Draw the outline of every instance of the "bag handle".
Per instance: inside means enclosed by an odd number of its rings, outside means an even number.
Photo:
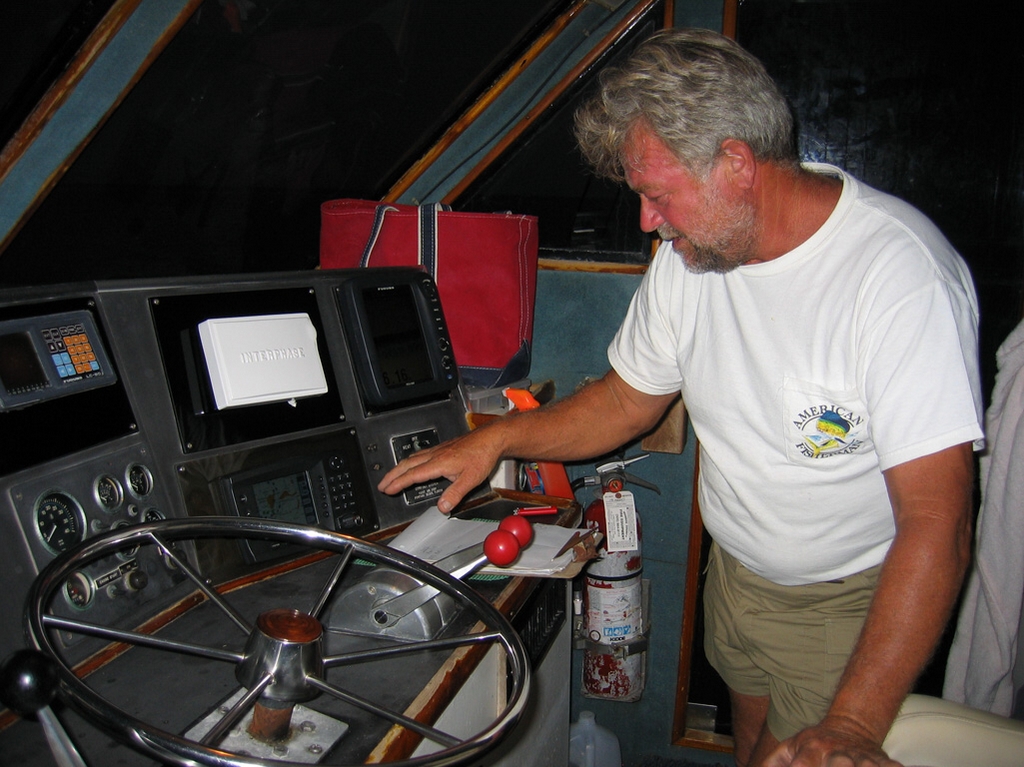
[[[360,259],[359,267],[367,267],[369,264],[370,257],[381,231],[385,215],[389,211],[397,211],[398,209],[390,205],[377,205],[371,230],[368,240]]]
[[[417,210],[418,224],[417,263],[425,268],[436,282],[437,276],[437,246],[438,216],[440,212],[452,210],[450,206],[440,203],[429,203],[418,206]],[[398,208],[393,205],[381,204],[376,207],[370,234],[360,260],[360,267],[367,267],[373,251],[383,227],[385,216],[389,211],[398,212]]]
[[[437,248],[438,216],[441,211],[450,210],[450,206],[439,203],[419,205],[418,210],[419,233],[418,248],[418,263],[423,266],[433,279],[437,282]]]

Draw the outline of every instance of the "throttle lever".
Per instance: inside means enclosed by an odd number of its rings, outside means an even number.
[[[440,590],[428,584],[423,584],[400,595],[383,600],[373,606],[374,621],[382,627],[390,627],[438,595]],[[483,553],[483,542],[454,553],[434,563],[434,566],[461,580],[474,572],[489,561]]]
[[[56,696],[59,680],[56,663],[37,650],[25,649],[14,653],[6,659],[0,668],[0,702],[19,715],[24,716],[35,714],[43,728],[45,737],[58,767],[88,767],[69,735],[49,705]]]
[[[453,553],[437,561],[433,564],[459,580],[464,579],[489,562],[501,567],[509,566],[518,556],[520,550],[531,542],[533,534],[532,527],[523,517],[509,517],[501,522],[498,529],[488,534],[484,541]],[[373,620],[383,628],[393,625],[438,595],[441,591],[426,583],[400,595],[389,598],[373,605]]]

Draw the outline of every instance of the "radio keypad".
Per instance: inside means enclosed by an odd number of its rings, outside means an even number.
[[[101,368],[83,322],[72,324],[42,328],[43,340],[60,377],[65,378],[97,372]]]
[[[362,526],[365,520],[362,515],[354,511],[357,505],[355,501],[355,489],[352,475],[343,456],[333,453],[326,462],[327,471],[325,484],[328,503],[334,518],[334,526],[336,531],[352,530]]]

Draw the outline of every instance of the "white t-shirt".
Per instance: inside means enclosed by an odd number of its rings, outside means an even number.
[[[882,562],[895,533],[882,470],[968,441],[981,445],[982,402],[977,357],[977,302],[967,267],[934,225],[910,205],[870,188],[832,166],[810,165],[812,171],[840,176],[845,184],[838,205],[822,227],[797,249],[769,262],[742,266],[727,274],[691,274],[668,242],[662,246],[633,299],[625,321],[608,349],[610,364],[628,384],[651,395],[680,391],[701,446],[699,501],[703,519],[714,540],[753,571],[777,583],[791,585],[842,578]]]

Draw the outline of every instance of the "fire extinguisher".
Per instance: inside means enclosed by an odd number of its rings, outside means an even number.
[[[577,485],[601,485],[601,495],[588,505],[584,513],[584,523],[587,528],[599,531],[603,537],[598,556],[588,566],[582,583],[582,623],[580,633],[584,651],[582,669],[582,694],[587,697],[628,702],[639,700],[644,689],[647,640],[642,571],[642,530],[632,493],[624,489],[627,482],[660,492],[656,486],[626,472],[626,466],[649,456],[644,454],[633,458],[606,463],[596,467],[597,476],[575,481]]]

